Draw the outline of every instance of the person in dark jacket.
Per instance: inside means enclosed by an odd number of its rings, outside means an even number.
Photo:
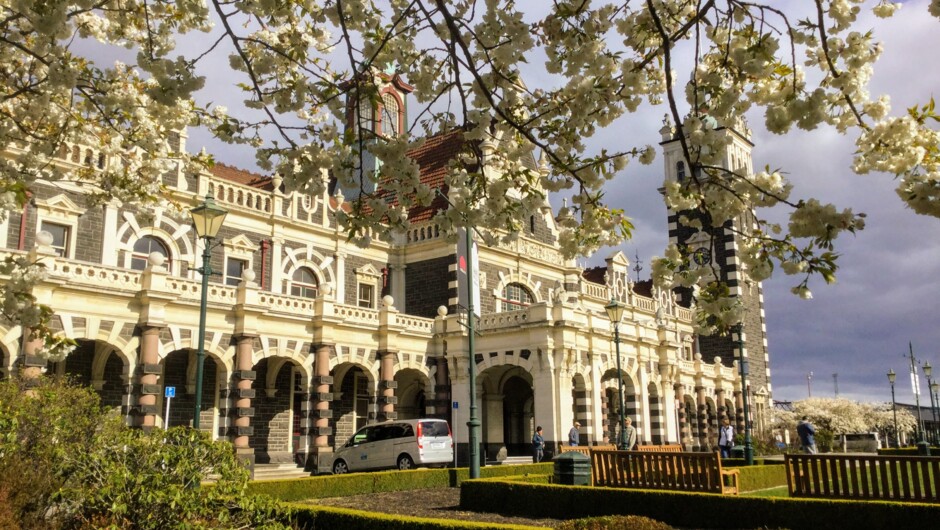
[[[802,449],[805,453],[812,454],[816,454],[817,450],[814,436],[815,436],[816,431],[814,427],[808,420],[807,416],[803,416],[797,427],[797,432],[801,441]]]
[[[535,464],[541,462],[544,456],[544,438],[542,434],[543,430],[541,426],[537,426],[536,431],[532,438],[533,450],[533,458]]]

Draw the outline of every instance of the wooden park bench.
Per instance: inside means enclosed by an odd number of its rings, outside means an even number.
[[[591,451],[597,449],[612,450],[616,449],[615,446],[608,444],[592,446],[576,446],[564,445],[560,447],[560,453],[571,452],[577,452],[589,457],[590,457]]]
[[[682,446],[678,444],[670,444],[666,445],[641,445],[637,446],[636,450],[646,452],[682,452]]]
[[[940,502],[940,457],[859,455],[853,454],[786,454],[785,461],[789,493],[791,497],[839,498],[856,499],[885,499],[924,502]]]
[[[622,451],[597,449],[591,452],[592,477],[594,486],[600,486],[716,493],[722,494],[726,493],[737,494],[739,490],[738,483],[739,473],[737,469],[723,469],[719,453],[683,452],[673,450],[659,451]]]

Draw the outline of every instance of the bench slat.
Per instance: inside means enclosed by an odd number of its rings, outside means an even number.
[[[788,490],[792,497],[813,497],[867,499],[887,499],[926,502],[940,502],[940,457],[833,455],[785,455]]]

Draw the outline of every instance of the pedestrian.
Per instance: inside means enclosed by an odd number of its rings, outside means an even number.
[[[533,450],[533,457],[534,463],[540,463],[544,456],[544,438],[542,432],[543,430],[541,426],[537,426],[535,433],[532,438]]]
[[[814,436],[815,436],[816,431],[813,425],[808,420],[808,416],[803,416],[797,427],[797,432],[801,442],[803,452],[810,454],[816,454],[817,450]]]
[[[621,439],[624,443],[620,448],[624,450],[635,450],[637,443],[637,436],[635,427],[632,426],[632,421],[630,417],[625,417],[625,426],[622,438]]]
[[[734,444],[734,438],[735,434],[733,426],[731,426],[729,418],[725,417],[722,421],[722,425],[719,430],[719,436],[718,443],[720,450],[721,458],[729,458],[731,455],[731,451]]]
[[[573,447],[579,445],[580,439],[580,430],[581,424],[576,420],[573,425],[568,434],[569,445]]]

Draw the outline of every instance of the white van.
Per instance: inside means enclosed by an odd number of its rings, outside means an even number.
[[[443,419],[414,419],[389,421],[364,427],[358,431],[340,448],[335,452],[332,467],[333,474],[385,468],[412,469],[418,466],[445,466],[454,460],[454,443],[449,424]]]

